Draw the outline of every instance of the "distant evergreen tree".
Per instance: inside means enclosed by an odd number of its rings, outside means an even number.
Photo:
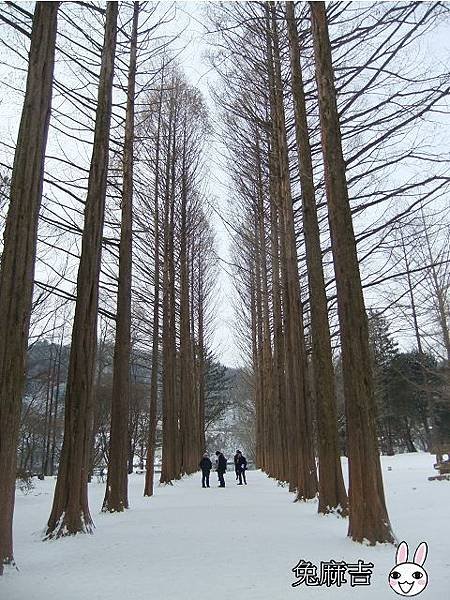
[[[411,352],[400,353],[395,356],[390,363],[387,372],[388,397],[396,427],[399,445],[409,452],[415,452],[417,442],[421,440],[423,448],[428,448],[430,439],[429,411],[428,400],[431,394],[440,394],[441,382],[437,372],[437,361],[432,355],[419,352],[415,350]]]
[[[369,335],[371,354],[372,354],[375,396],[377,407],[377,414],[378,418],[377,423],[378,435],[380,447],[383,454],[394,455],[394,431],[395,409],[389,397],[389,367],[392,361],[398,353],[397,344],[391,337],[389,321],[380,313],[369,309],[368,313]]]
[[[212,352],[207,351],[205,355],[205,428],[223,418],[230,404],[230,396],[229,392],[231,380],[231,376],[228,368],[220,363]]]
[[[448,363],[444,362],[437,367],[436,374],[439,384],[439,389],[433,389],[431,396],[432,398],[432,405],[430,413],[432,424],[431,442],[434,452],[437,445],[438,446],[450,444],[450,401],[449,368]]]

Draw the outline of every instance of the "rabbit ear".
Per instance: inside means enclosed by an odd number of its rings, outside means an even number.
[[[407,562],[408,556],[408,546],[406,542],[402,541],[399,545],[397,549],[396,556],[396,564]]]
[[[425,542],[421,542],[423,543],[420,543],[415,552],[414,557],[414,563],[415,563],[421,566],[423,565],[426,559],[428,551],[427,543]]]

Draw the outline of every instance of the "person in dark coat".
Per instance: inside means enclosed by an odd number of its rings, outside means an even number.
[[[236,454],[234,456],[234,463],[235,469],[236,481],[238,480],[239,476],[239,472],[238,461],[240,453],[240,450],[236,450]]]
[[[218,451],[216,451],[217,461],[217,470],[219,482],[219,487],[225,487],[224,473],[226,472],[227,461],[222,452]]]
[[[238,485],[242,485],[243,481],[245,485],[247,485],[245,472],[247,467],[247,461],[244,455],[239,451],[238,450],[236,454],[237,458],[235,461],[235,463],[237,471],[238,478],[239,480]]]
[[[203,456],[202,460],[200,461],[199,466],[202,471],[202,486],[203,488],[207,487],[208,488],[210,487],[209,482],[210,472],[212,468],[212,463],[207,453],[206,452]]]

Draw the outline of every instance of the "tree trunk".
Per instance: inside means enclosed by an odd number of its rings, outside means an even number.
[[[341,341],[344,387],[347,421],[349,469],[349,527],[348,534],[353,540],[361,542],[366,538],[371,544],[394,541],[386,508],[376,434],[375,405],[367,320],[360,277],[357,253],[346,180],[341,138],[325,4],[321,2],[310,2],[315,62],[326,186],[333,257],[336,280]]]
[[[413,288],[410,270],[410,267],[405,244],[404,239],[403,233],[400,227],[400,232],[401,242],[405,264],[408,286],[408,290],[410,298],[412,315],[415,335],[418,351],[420,355],[423,355],[423,350],[421,338],[418,321],[416,305]]]
[[[181,466],[182,472],[188,474],[197,470],[198,458],[194,455],[197,448],[196,440],[197,418],[193,390],[193,367],[190,320],[189,277],[188,246],[188,222],[187,218],[188,182],[188,177],[186,157],[186,119],[184,119],[184,135],[182,158],[181,188],[180,209],[181,213],[180,234],[180,349],[179,357],[180,363],[180,438]]]
[[[72,336],[65,400],[64,436],[59,470],[52,509],[47,526],[46,539],[84,532],[92,533],[93,525],[88,504],[88,469],[93,401],[93,388],[97,343],[97,322],[99,279],[109,153],[109,137],[112,102],[112,92],[117,26],[118,2],[109,2],[106,11],[106,26],[100,74],[93,150],[89,176],[81,254],[77,282],[77,294]]]
[[[272,385],[271,394],[272,400],[277,407],[280,417],[280,424],[281,446],[280,451],[282,456],[280,472],[277,476],[283,481],[289,481],[287,435],[286,387],[284,371],[284,336],[281,305],[282,305],[282,294],[280,282],[280,270],[279,211],[273,199],[275,194],[276,160],[271,146],[269,150],[270,204],[270,233],[271,245],[270,250],[272,274],[272,301],[273,323],[273,340]]]
[[[165,182],[164,217],[163,294],[163,307],[162,324],[164,334],[162,338],[162,380],[163,433],[162,462],[160,483],[171,483],[175,477],[176,467],[176,439],[177,417],[175,402],[175,368],[173,350],[175,343],[175,324],[173,323],[171,310],[172,304],[172,296],[174,292],[172,275],[173,271],[173,196],[171,176],[171,153],[172,141],[175,136],[174,117],[174,99],[172,94],[170,99],[169,114],[169,126],[167,134],[167,148]]]
[[[16,470],[16,456],[20,419],[22,395],[26,365],[27,347],[32,299],[39,213],[42,195],[45,155],[50,117],[57,22],[58,2],[37,2],[33,19],[26,90],[13,167],[10,191],[10,202],[6,222],[0,272],[0,499],[0,576],[3,572],[4,565],[14,565],[12,531]]]
[[[205,385],[205,352],[204,297],[204,271],[203,258],[201,255],[201,246],[199,250],[198,263],[197,300],[197,370],[198,392],[199,414],[199,448],[201,454],[206,451],[205,426],[205,398],[206,394]],[[192,252],[194,258],[194,248]]]
[[[159,212],[159,185],[161,130],[161,121],[163,94],[164,78],[164,65],[163,65],[161,77],[161,82],[158,112],[158,122],[156,142],[155,169],[154,226],[154,292],[153,319],[152,346],[152,359],[150,389],[149,424],[146,464],[146,476],[144,490],[144,496],[153,496],[155,451],[157,418],[158,384],[159,365],[160,305],[160,235]]]
[[[307,120],[306,106],[301,67],[298,34],[295,18],[294,3],[286,2],[286,18],[288,26],[293,96],[295,112],[295,126],[300,179],[302,194],[303,226],[305,242],[308,279],[310,298],[312,353],[314,383],[316,403],[319,450],[319,512],[324,513],[336,510],[342,514],[346,514],[348,501],[343,479],[339,449],[332,355],[324,277],[323,273],[319,226],[316,206],[311,153]]]
[[[52,423],[52,439],[51,446],[50,469],[50,475],[53,476],[55,472],[56,446],[57,446],[56,435],[56,429],[58,421],[58,416],[60,392],[62,351],[64,338],[64,326],[61,336],[61,338],[58,350],[57,361],[58,359],[57,365],[55,385],[56,389],[55,396],[54,411]]]
[[[119,254],[119,264],[116,329],[114,356],[111,420],[110,449],[107,481],[103,511],[114,512],[121,512],[128,507],[128,479],[127,458],[128,436],[128,418],[130,406],[131,311],[132,261],[133,184],[134,111],[138,25],[139,13],[139,2],[134,2],[132,29],[130,44],[130,60],[129,65],[124,146],[123,153],[123,179],[121,232]]]
[[[271,425],[273,429],[273,461],[272,468],[275,477],[280,478],[283,470],[284,456],[283,450],[284,442],[282,431],[282,416],[278,381],[274,386],[273,379],[273,359],[270,328],[270,319],[268,273],[266,239],[265,227],[266,221],[264,195],[263,172],[259,129],[256,126],[255,131],[256,186],[257,198],[257,229],[256,233],[257,243],[257,253],[261,266],[261,307],[262,329],[262,385],[265,389],[266,403],[272,407],[273,420]]]

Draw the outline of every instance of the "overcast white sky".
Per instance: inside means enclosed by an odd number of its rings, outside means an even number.
[[[213,136],[207,150],[207,166],[209,170],[208,187],[210,200],[215,208],[213,215],[213,224],[216,232],[217,248],[220,259],[217,287],[217,304],[216,323],[213,339],[214,348],[223,363],[229,366],[236,366],[243,363],[235,342],[234,323],[234,287],[227,270],[230,240],[227,230],[218,213],[228,216],[228,195],[227,176],[221,165],[220,141]],[[205,97],[214,123],[215,117],[213,103],[209,93],[209,86],[214,80],[215,76],[205,56],[208,46],[204,34],[204,2],[176,2],[177,17],[170,26],[174,33],[184,30],[177,44],[180,49],[184,48],[178,59],[191,83],[199,88]],[[8,90],[3,89],[0,94],[0,134],[13,142],[15,138],[18,120],[20,118],[21,104]],[[448,65],[450,53],[450,36],[447,24],[426,38],[427,52],[436,61]],[[0,81],[7,80],[11,83],[20,82],[21,76],[7,71],[0,63]],[[33,3],[27,3],[31,11]]]
[[[219,257],[219,271],[217,285],[217,309],[213,342],[214,348],[223,363],[232,368],[242,364],[242,358],[235,342],[234,325],[234,287],[228,272],[230,237],[219,213],[226,216],[228,212],[228,194],[227,175],[222,167],[217,136],[213,134],[207,151],[208,187],[211,193],[210,198],[214,207],[213,216],[213,223],[216,233],[217,249]],[[216,76],[207,59],[208,46],[203,25],[205,21],[204,13],[206,2],[177,2],[178,17],[174,26],[177,30],[186,27],[181,37],[181,45],[185,48],[179,60],[187,76],[192,84],[199,88],[206,99],[213,124],[217,126],[213,100],[210,95],[209,86],[216,81]]]

